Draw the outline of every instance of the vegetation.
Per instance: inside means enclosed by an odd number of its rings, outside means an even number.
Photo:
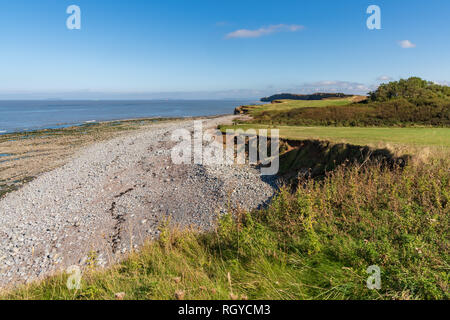
[[[436,84],[417,77],[412,77],[408,79],[403,79],[385,84],[381,84],[376,91],[368,93],[371,101],[380,102],[384,102],[398,98],[404,98],[411,102],[418,102],[421,100],[435,99],[450,100],[450,87]]]
[[[321,100],[328,105],[320,109],[314,108],[283,108],[282,104],[276,104],[265,109],[260,109],[256,112],[250,112],[253,118],[253,123],[278,125],[302,126],[306,125],[331,126],[402,126],[431,126],[446,127],[450,126],[450,87],[439,85],[425,81],[419,78],[412,78],[382,85],[375,91],[370,93],[369,101],[344,105],[335,105],[333,100]]]
[[[279,94],[276,94],[269,97],[260,98],[262,102],[271,102],[277,100],[283,99],[298,100],[320,100],[332,98],[342,98],[351,97],[351,95],[347,95],[343,93],[325,93],[303,94],[296,94],[283,93]]]
[[[318,126],[397,126],[401,127],[422,125],[420,126],[429,126],[450,127],[450,101],[436,100],[419,100],[415,104],[403,98],[397,98],[386,102],[374,102],[366,104],[355,104],[344,106],[327,106],[319,109],[315,108],[297,108],[289,111],[273,110],[267,110],[254,115],[253,123],[277,125],[309,126],[313,125]]]
[[[222,126],[219,128],[224,132],[228,129],[241,129],[246,130],[251,128],[255,130],[276,128],[280,130],[280,137],[284,139],[295,140],[324,140],[338,143],[342,142],[359,145],[384,146],[388,145],[398,147],[405,147],[412,152],[419,146],[421,151],[425,146],[435,150],[440,149],[450,151],[450,128],[401,128],[387,127],[383,128],[371,127],[333,127],[317,126],[311,127],[276,125],[245,124]]]
[[[193,230],[177,230],[163,225],[160,239],[131,254],[125,261],[106,270],[99,271],[92,267],[84,271],[81,290],[70,291],[65,284],[69,276],[63,274],[4,293],[0,298],[9,299],[113,299],[119,297],[132,299],[450,299],[449,272],[450,173],[448,156],[450,145],[450,89],[415,78],[383,85],[370,95],[369,101],[358,102],[353,98],[312,101],[285,101],[262,106],[246,106],[238,109],[253,116],[253,122],[220,128],[279,128],[282,138],[297,140],[298,147],[291,140],[282,144],[286,151],[280,159],[281,173],[295,172],[295,187],[288,185],[280,189],[267,208],[250,212],[231,212],[221,217],[216,228],[206,233]],[[406,146],[400,153],[420,158],[428,151],[434,154],[425,161],[410,161],[406,155],[403,162],[392,161],[387,166],[384,159],[397,159],[386,146]],[[366,287],[367,267],[377,265],[381,270],[381,290],[371,290]],[[379,146],[377,150],[368,149],[367,145]],[[425,128],[416,126],[439,126],[444,128]],[[370,128],[366,126],[390,126],[386,128]],[[317,125],[333,125],[324,128]],[[351,146],[339,142],[356,144]]]
[[[278,100],[270,104],[257,105],[241,106],[235,110],[257,117],[261,115],[261,113],[269,111],[270,112],[284,112],[302,108],[314,108],[332,106],[343,106],[351,104],[354,101],[353,98],[341,98],[343,99],[323,100],[306,101],[300,100]]]
[[[450,200],[450,177],[446,160],[440,160],[426,166],[420,165],[389,169],[373,164],[361,166],[341,166],[320,181],[304,180],[296,193],[283,188],[265,211],[239,212],[223,216],[216,230],[208,233],[199,233],[192,230],[179,232],[164,228],[159,241],[150,243],[138,253],[134,253],[125,261],[106,271],[84,271],[81,290],[69,291],[66,286],[67,275],[59,275],[2,295],[3,299],[114,299],[116,293],[125,292],[125,299],[360,299],[449,299],[449,275],[448,236]],[[366,286],[367,268],[374,264],[381,268],[381,290],[369,290]]]

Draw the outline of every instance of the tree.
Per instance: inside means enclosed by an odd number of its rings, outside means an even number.
[[[398,81],[395,81],[380,85],[377,90],[369,93],[370,99],[371,101],[382,102],[397,98],[403,98],[409,101],[414,101],[417,99],[433,99],[437,98],[441,99],[450,100],[450,87],[441,85],[428,81],[422,79],[418,77],[412,77],[408,79],[402,79]]]

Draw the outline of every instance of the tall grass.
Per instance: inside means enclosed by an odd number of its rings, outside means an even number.
[[[148,244],[138,252],[133,253],[127,260],[105,271],[84,271],[81,291],[69,291],[65,285],[68,275],[62,275],[3,294],[3,298],[38,299],[114,299],[116,293],[125,292],[125,299],[278,299],[449,299],[449,267],[448,226],[449,222],[450,178],[448,161],[440,160],[432,163],[389,169],[375,165],[340,167],[321,180],[301,180],[297,191],[293,193],[283,187],[266,209],[252,212],[238,212],[222,216],[215,231],[201,233],[191,229],[182,231],[164,228],[159,240]],[[366,287],[367,267],[377,264],[381,269],[381,290],[370,290]]]

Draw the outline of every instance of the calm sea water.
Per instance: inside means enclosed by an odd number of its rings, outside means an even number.
[[[114,120],[148,117],[172,117],[203,116],[233,113],[234,108],[240,105],[258,103],[257,101],[233,100],[151,100],[149,101],[0,101],[0,134],[12,132],[61,127],[80,124],[88,122]]]

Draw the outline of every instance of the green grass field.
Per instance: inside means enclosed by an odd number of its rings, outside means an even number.
[[[278,100],[283,102],[281,103],[273,103],[269,104],[259,105],[245,106],[249,109],[249,114],[254,115],[266,111],[289,111],[294,109],[312,107],[340,106],[348,105],[353,102],[353,98],[342,98],[340,99],[318,100]]]
[[[450,128],[387,128],[365,127],[317,127],[287,126],[275,126],[255,124],[241,124],[233,126],[221,126],[221,130],[232,129],[262,129],[275,128],[280,130],[280,137],[285,139],[296,140],[305,140],[310,139],[325,140],[333,142],[342,142],[361,145],[378,145],[380,142],[384,144],[396,144],[410,146],[428,146],[450,148]]]

